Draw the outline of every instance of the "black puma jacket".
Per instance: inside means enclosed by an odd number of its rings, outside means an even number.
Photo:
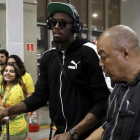
[[[24,101],[28,109],[28,112],[35,110],[45,105],[48,100],[49,100],[50,113],[50,117],[55,120],[55,124],[57,128],[58,133],[62,133],[68,131],[80,122],[85,116],[89,112],[95,115],[98,119],[102,119],[106,113],[106,108],[105,108],[108,97],[110,93],[107,87],[103,74],[102,69],[99,65],[99,59],[96,53],[92,47],[96,46],[91,43],[87,39],[79,38],[74,41],[67,49],[65,52],[62,52],[57,49],[53,49],[46,51],[43,55],[41,59],[40,68],[40,74],[37,82],[35,86],[35,93]],[[63,73],[61,69],[60,63],[62,64],[66,74],[67,78]],[[90,43],[90,47],[84,43]]]

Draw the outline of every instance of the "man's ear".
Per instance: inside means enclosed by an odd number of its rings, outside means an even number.
[[[124,47],[123,49],[122,47],[122,54],[125,60],[127,61],[128,57],[129,59],[130,54],[130,50],[128,48]]]

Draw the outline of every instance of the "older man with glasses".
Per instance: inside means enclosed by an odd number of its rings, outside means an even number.
[[[99,59],[96,53],[96,46],[91,43],[88,39],[85,39],[79,36],[79,34],[82,30],[83,24],[79,21],[79,16],[75,8],[70,4],[63,3],[57,2],[52,2],[48,4],[48,10],[49,16],[47,20],[47,25],[48,29],[52,31],[53,35],[53,40],[56,44],[56,48],[51,49],[45,52],[44,53],[41,59],[40,68],[40,74],[37,82],[35,86],[35,90],[34,94],[22,102],[14,106],[12,106],[2,111],[0,115],[0,119],[5,116],[14,114],[19,113],[29,112],[37,109],[45,105],[48,100],[49,102],[50,112],[50,116],[52,120],[57,128],[57,130],[53,140],[66,140],[70,139],[75,140],[84,140],[96,127],[100,125],[101,119],[105,116],[106,112],[106,108],[105,108],[108,96],[109,96],[110,92],[107,86],[102,70],[99,66]],[[75,39],[74,34],[78,34]],[[4,120],[0,122],[4,124]]]

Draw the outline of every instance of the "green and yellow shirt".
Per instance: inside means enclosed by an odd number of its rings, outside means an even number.
[[[13,88],[7,87],[6,88],[4,94],[4,96],[1,103],[3,107],[4,106],[6,109],[9,105],[10,106],[14,105],[24,100],[24,96],[21,86],[18,84],[12,87]],[[16,116],[17,117],[13,119],[9,119],[9,129],[10,135],[20,135],[24,134],[28,131],[28,127],[27,123],[24,118],[24,114],[20,114]],[[4,125],[3,132],[6,133],[6,125]]]

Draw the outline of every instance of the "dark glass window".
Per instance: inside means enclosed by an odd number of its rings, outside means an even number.
[[[47,18],[47,1],[45,0],[38,0],[37,3],[37,22],[46,22]]]
[[[51,0],[51,2],[61,2],[68,3],[68,0]]]
[[[39,74],[39,71],[40,59],[43,53],[48,49],[47,42],[47,27],[42,25],[38,25],[37,28],[37,58],[38,72]]]
[[[108,7],[108,27],[111,27],[119,24],[119,0],[109,0]]]
[[[91,9],[91,13],[89,14],[91,14],[92,22],[92,30],[99,30],[103,31],[104,29],[104,4],[103,0],[91,0],[91,7],[92,5]]]
[[[76,0],[71,0],[71,4],[75,7],[80,17],[80,21],[83,23],[83,27],[87,28],[88,20],[88,15],[87,17],[88,13],[88,0],[80,0],[82,1]]]

